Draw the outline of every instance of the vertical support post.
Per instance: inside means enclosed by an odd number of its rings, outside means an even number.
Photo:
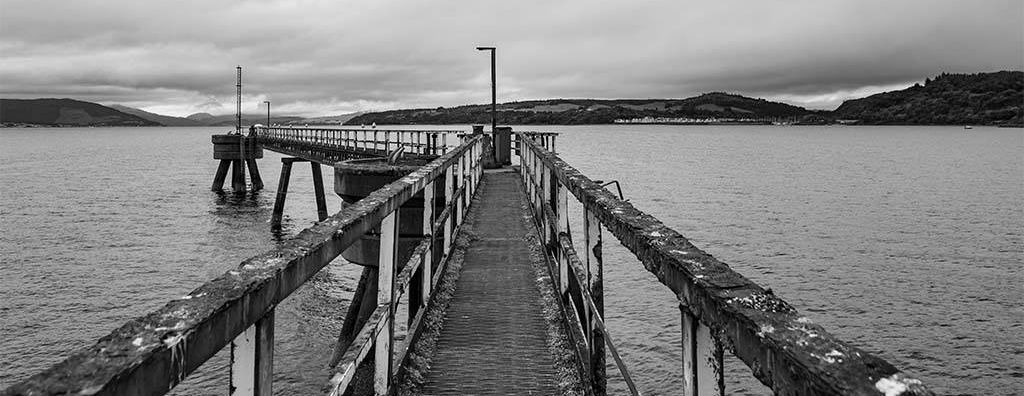
[[[377,328],[375,343],[374,393],[379,396],[388,394],[391,381],[391,376],[393,328],[394,319],[393,286],[397,255],[398,223],[399,211],[395,210],[384,218],[381,224],[378,267],[378,306],[388,305],[387,313],[380,323],[383,329]]]
[[[231,357],[229,395],[234,396],[272,396],[274,327],[274,310],[272,309],[262,318],[234,339],[231,344]]]
[[[552,182],[556,184],[555,201],[554,209],[555,209],[557,218],[556,225],[557,225],[556,242],[559,234],[564,233],[570,236],[568,222],[568,207],[567,198],[569,194],[567,187],[563,185],[556,179],[552,173]],[[558,256],[560,294],[567,293],[569,288],[568,259],[565,254],[559,253]],[[560,249],[554,249],[560,253]]]
[[[315,196],[317,207],[318,219],[321,221],[328,217],[328,213],[326,203],[321,167],[319,163],[312,161],[310,161],[314,186],[315,192]]]
[[[547,217],[547,212],[544,210],[545,204],[551,205],[552,201],[550,193],[551,189],[550,171],[543,165],[538,167],[541,173],[542,187],[539,203],[539,210],[542,228],[544,229],[543,237],[545,246],[550,246],[552,239],[551,231]],[[552,207],[554,209],[553,204]]]
[[[454,185],[454,166],[449,166],[445,171],[445,207],[449,209],[449,214],[445,220],[444,225],[443,255],[447,257],[450,251],[452,243],[452,232],[453,216],[454,218],[452,203],[453,205]]]
[[[594,212],[584,208],[585,249],[585,267],[587,272],[588,288],[593,299],[597,312],[587,311],[587,328],[590,345],[591,387],[597,396],[606,394],[607,379],[605,369],[605,342],[603,332],[596,326],[594,315],[604,318],[603,291],[603,265],[602,236],[601,225]]]
[[[433,272],[434,252],[434,240],[438,240],[434,236],[434,182],[430,181],[423,189],[423,235],[430,234],[430,245],[428,246],[424,261],[420,268],[422,275],[423,286],[422,290],[423,296],[421,303],[425,308],[430,298],[430,294],[433,289],[431,282],[434,276]]]
[[[243,160],[237,159],[232,161],[232,189],[234,193],[244,193],[246,190],[245,173]]]
[[[219,191],[223,189],[223,185],[230,167],[231,165],[231,160],[225,159],[221,159],[211,188],[212,191]]]
[[[261,176],[259,172],[257,163],[255,159],[248,159],[244,161],[246,161],[250,175],[250,178],[252,182],[252,187],[253,191],[263,190],[264,186]]]
[[[282,166],[276,198],[272,214],[271,223],[272,229],[280,229],[283,215],[283,211],[286,199],[292,164],[292,158],[282,158]]]
[[[477,171],[478,167],[477,166],[479,161],[478,156],[478,143],[475,143],[470,147],[469,154],[468,166],[469,170],[469,188],[470,194],[467,201],[471,201],[472,197],[474,196],[477,184]]]
[[[465,181],[464,179],[465,173],[464,169],[465,157],[464,153],[459,155],[459,159],[457,167],[456,184],[457,190],[462,190],[462,194],[458,199],[456,203],[456,216],[455,220],[456,228],[462,224],[463,214],[465,203],[466,192],[464,191]]]
[[[684,396],[724,396],[723,351],[721,344],[711,333],[710,328],[701,324],[697,317],[693,315],[687,307],[680,305],[682,325],[683,366]]]

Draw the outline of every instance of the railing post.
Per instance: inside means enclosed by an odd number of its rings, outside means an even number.
[[[445,171],[445,207],[448,209],[449,213],[444,222],[443,230],[444,234],[443,249],[443,256],[448,257],[452,243],[452,236],[454,212],[453,202],[454,188],[454,165],[449,165]]]
[[[478,140],[471,148],[470,165],[471,170],[470,172],[472,189],[473,193],[469,196],[472,197],[475,193],[480,177],[478,172],[483,168],[480,166],[480,159],[479,157],[481,150],[479,146],[482,140]]]
[[[422,282],[422,297],[421,304],[425,307],[428,301],[432,291],[432,270],[435,233],[433,229],[434,223],[434,213],[435,185],[432,180],[424,187],[423,194],[424,199],[423,218],[423,235],[430,235],[431,241],[425,253],[425,261],[421,264]]]
[[[567,187],[558,181],[552,173],[552,182],[556,184],[555,201],[554,209],[556,210],[557,221],[556,222],[556,240],[561,233],[566,233],[571,238],[568,226],[567,199],[569,194]],[[568,269],[569,265],[567,255],[563,253],[558,253],[560,295],[566,293],[569,288],[569,278]],[[554,251],[560,252],[559,248]],[[585,285],[580,285],[580,287],[585,287]]]
[[[464,153],[459,155],[458,165],[456,171],[456,190],[462,190],[462,194],[458,199],[456,203],[456,215],[455,222],[456,228],[462,224],[464,205],[466,193],[463,189],[465,185],[464,175],[465,175],[464,169],[465,157]]]
[[[723,350],[721,344],[711,333],[710,329],[699,322],[698,318],[691,313],[689,309],[680,304],[682,323],[683,370],[684,390],[684,396],[724,396]]]
[[[394,273],[396,268],[398,223],[399,212],[397,209],[385,217],[380,226],[381,233],[380,238],[378,268],[378,306],[384,305],[389,306],[386,315],[381,319],[379,326],[376,330],[375,349],[374,393],[379,396],[388,394],[391,381],[391,375],[393,328],[394,318],[393,291]]]
[[[229,388],[229,395],[234,396],[272,396],[273,366],[274,322],[274,312],[272,308],[266,315],[235,338],[231,344],[231,358]]]
[[[584,208],[584,220],[585,238],[584,243],[586,251],[585,257],[588,285],[586,285],[591,295],[597,312],[593,312],[589,309],[586,310],[587,332],[590,339],[590,346],[591,386],[597,396],[606,394],[605,351],[605,342],[603,333],[595,324],[594,314],[604,319],[603,290],[603,253],[601,224],[593,211]]]
[[[539,210],[541,221],[541,225],[544,231],[543,235],[545,247],[550,246],[552,238],[551,232],[547,217],[547,211],[544,210],[545,204],[550,205],[552,202],[550,194],[550,172],[542,162],[538,170],[540,171],[541,181],[541,189],[539,197]]]

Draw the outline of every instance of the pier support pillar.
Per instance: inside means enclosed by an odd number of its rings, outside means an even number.
[[[255,159],[248,159],[244,161],[246,161],[250,175],[250,179],[252,183],[252,190],[257,191],[261,190],[265,187],[259,172],[257,163]]]
[[[234,193],[244,193],[246,190],[245,169],[243,164],[243,160],[232,160],[232,189]]]
[[[263,151],[255,138],[248,138],[235,134],[212,135],[212,141],[214,148],[214,159],[221,161],[211,187],[212,191],[221,191],[230,168],[232,176],[231,180],[233,193],[244,193],[247,188],[245,174],[247,165],[252,179],[252,191],[259,191],[264,185],[259,173],[256,159],[263,158]]]
[[[335,367],[372,314],[376,307],[377,295],[377,267],[363,267],[363,271],[344,320],[329,366]]]
[[[283,215],[283,211],[287,195],[287,191],[289,183],[292,165],[296,158],[281,158],[282,166],[276,198],[272,214],[271,223],[271,229],[280,229]]]
[[[318,216],[318,220],[322,221],[328,217],[328,213],[326,203],[322,173],[320,164],[315,162],[310,162],[315,192]]]
[[[231,165],[231,160],[223,159],[221,160],[212,185],[211,190],[216,191],[221,191],[223,187],[226,177]]]

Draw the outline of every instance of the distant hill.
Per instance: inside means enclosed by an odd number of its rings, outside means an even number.
[[[219,115],[215,116],[207,113],[197,113],[188,116],[185,118],[198,122],[204,126],[235,126],[237,121],[235,114],[225,115]],[[245,126],[256,124],[267,124],[266,114],[242,114],[242,125]],[[291,116],[272,116],[271,122],[275,124],[285,124],[293,122],[298,122],[305,119],[301,117]]]
[[[609,100],[587,99],[558,99],[504,103],[497,106],[499,123],[507,124],[607,124],[619,119],[629,119],[649,117],[660,118],[701,118],[774,119],[779,118],[796,119],[814,114],[800,107],[727,93],[716,92],[685,99],[625,99]],[[349,120],[348,124],[447,124],[490,123],[490,104],[484,105],[470,105],[447,108],[397,110],[362,114]]]
[[[131,107],[115,104],[108,106],[122,112],[155,122],[165,126],[199,126],[203,125],[201,122],[186,118],[169,116],[152,113],[139,109]]]
[[[152,121],[108,107],[94,103],[68,99],[0,99],[0,124],[25,124],[55,126],[159,126],[159,123]]]
[[[904,90],[881,93],[864,98],[846,101],[833,112],[833,117],[840,119],[853,119],[865,124],[931,124],[954,125],[966,124],[977,125],[1021,125],[1024,112],[1024,71],[1001,71],[990,73],[964,74],[945,74],[926,80],[924,85],[916,84]]]
[[[294,121],[290,123],[300,123],[314,125],[318,125],[343,124],[356,117],[366,113],[362,112],[357,112],[355,113],[351,113],[339,115],[307,118],[302,119],[299,121]]]
[[[185,117],[188,119],[200,122],[202,122],[206,120],[215,117],[211,114],[207,113],[195,113]]]

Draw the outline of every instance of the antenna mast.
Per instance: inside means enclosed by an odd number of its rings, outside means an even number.
[[[242,67],[237,65],[237,82],[236,86],[237,90],[236,117],[236,133],[241,134],[242,127],[241,118],[241,111],[242,89]]]

